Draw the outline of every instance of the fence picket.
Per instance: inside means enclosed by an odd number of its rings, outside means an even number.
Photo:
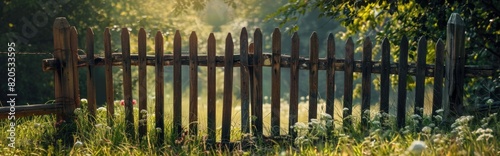
[[[361,115],[361,122],[362,132],[363,132],[367,133],[369,128],[370,112],[369,114],[370,109],[371,91],[371,76],[372,62],[371,64],[372,58],[372,43],[370,38],[365,36],[363,44],[362,63],[362,94]]]
[[[211,144],[215,144],[216,132],[216,75],[215,73],[216,67],[215,67],[216,41],[213,33],[210,33],[208,40],[207,53],[208,51],[207,64],[207,98],[207,126],[208,134],[207,143]]]
[[[147,77],[146,58],[146,33],[145,31],[142,27],[139,31],[138,36],[138,46],[139,68],[139,111],[142,112],[138,114],[139,124],[138,130],[139,140],[142,140],[145,135],[146,135],[147,129],[147,119],[146,115],[141,115],[143,110],[147,111],[147,86],[146,82]]]
[[[189,48],[190,76],[189,81],[190,79],[190,90],[189,121],[189,126],[190,130],[189,131],[191,135],[197,135],[198,127],[198,94],[198,55],[197,57],[198,50],[198,46],[196,32],[193,31],[189,39]]]
[[[245,27],[241,29],[240,42],[240,60],[241,64],[240,69],[240,74],[241,80],[240,78],[241,96],[241,129],[243,133],[248,133],[250,132],[249,127],[249,70],[248,65],[249,67],[248,56],[248,34],[246,29]]]
[[[87,60],[88,65],[87,68],[87,94],[88,106],[87,106],[89,114],[89,118],[91,123],[94,123],[96,115],[96,103],[95,82],[95,77],[94,79],[95,74],[94,65],[95,67],[94,58],[94,33],[91,28],[88,28],[86,34],[86,40]]]
[[[400,43],[399,63],[398,70],[399,75],[398,76],[398,91],[397,112],[397,127],[399,128],[403,128],[405,124],[406,112],[406,107],[407,89],[406,91],[407,84],[408,62],[408,40],[406,36],[403,36],[403,37]]]
[[[181,86],[182,82],[181,69],[181,50],[182,46],[180,33],[179,30],[177,30],[174,37],[174,50],[173,54],[174,59],[173,76],[173,89],[174,87],[173,100],[174,107],[173,111],[174,129],[173,131],[178,138],[182,133],[182,124],[181,120],[182,114],[182,95]]]
[[[71,102],[69,103],[73,103],[76,108],[80,108],[80,103],[79,74],[77,66],[78,60],[78,33],[76,29],[73,25],[70,29],[70,52],[68,56],[67,54],[69,61],[68,59],[67,65],[69,70],[69,74],[67,75],[71,76],[71,77],[68,82],[72,85],[67,88],[67,92],[69,93],[70,97],[68,97]]]
[[[257,28],[254,33],[254,43],[253,74],[253,78],[252,78],[254,83],[253,86],[254,89],[252,93],[253,94],[255,99],[254,98],[255,105],[251,106],[256,108],[252,108],[252,109],[254,113],[255,111],[255,119],[254,124],[255,128],[254,132],[256,136],[262,136],[263,128],[263,123],[262,106],[263,102],[262,100],[263,96],[262,89],[262,67],[263,63],[262,56],[262,50],[263,46],[262,33],[260,29],[261,28]]]
[[[335,61],[336,63],[335,54],[335,41],[334,37],[332,33],[331,32],[328,36],[327,43],[327,85],[326,97],[327,95],[326,102],[326,113],[332,116],[333,118],[334,114],[335,85]]]
[[[271,134],[274,136],[279,136],[280,132],[280,90],[281,68],[280,66],[281,62],[281,34],[279,29],[275,28],[273,33],[272,36],[272,80],[271,113]]]
[[[382,61],[381,65],[380,84],[380,112],[383,113],[389,113],[389,100],[390,96],[389,95],[390,81],[389,77],[390,71],[390,46],[389,39],[385,38],[382,43],[382,56],[381,61]]]
[[[160,128],[160,132],[158,133],[157,140],[157,145],[161,146],[164,142],[165,125],[164,122],[164,68],[163,64],[164,60],[164,42],[162,34],[160,31],[157,31],[155,38],[155,128]]]
[[[298,101],[299,99],[298,94],[299,66],[299,53],[300,39],[297,32],[295,32],[292,37],[291,40],[291,50],[290,71],[290,106],[289,111],[290,109],[289,116],[289,135],[291,135],[293,139],[294,138],[296,137],[296,132],[291,129],[291,128],[298,120]]]
[[[126,132],[127,136],[131,139],[135,138],[135,131],[133,114],[132,95],[131,69],[130,58],[130,45],[129,32],[127,28],[122,28],[121,33],[121,42],[123,61],[123,90],[124,98],[125,114]]]
[[[106,28],[103,37],[104,35],[104,43],[105,63],[105,71],[106,91],[106,96],[107,114],[108,124],[109,126],[113,126],[114,111],[114,95],[113,80],[112,67],[113,63],[111,51],[111,42],[110,29]]]
[[[231,118],[232,108],[232,99],[233,93],[232,95],[233,79],[233,59],[234,47],[232,39],[231,33],[229,33],[226,38],[225,50],[225,54],[224,59],[225,57],[224,78],[224,89],[223,104],[222,131],[221,138],[221,142],[223,145],[227,145],[230,141]]]
[[[318,57],[319,59],[318,48],[319,46],[317,34],[316,32],[313,32],[310,38],[310,46],[309,53],[310,51],[310,56],[309,83],[309,120],[314,119],[312,118],[317,118],[317,114],[318,84]]]
[[[352,112],[353,86],[353,82],[354,60],[354,45],[353,41],[351,37],[350,36],[347,42],[346,41],[345,52],[344,73],[344,90],[343,119],[343,123],[344,127],[350,127],[352,123],[350,117],[351,119]]]
[[[442,109],[443,84],[444,70],[444,55],[445,51],[444,49],[444,45],[441,39],[440,38],[437,42],[435,49],[435,64],[434,81],[433,100],[433,104],[432,115],[438,115],[437,111],[438,109]]]
[[[418,115],[422,117],[423,113],[425,89],[425,74],[426,60],[427,46],[427,42],[426,38],[423,36],[419,39],[418,43],[417,54],[417,65],[416,78],[415,97],[415,101],[414,114]],[[419,124],[423,124],[420,121]]]

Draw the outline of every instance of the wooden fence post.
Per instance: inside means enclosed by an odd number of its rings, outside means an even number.
[[[465,39],[465,25],[458,13],[453,13],[449,19],[447,26],[447,31],[446,48],[447,54],[446,59],[445,82],[445,88],[443,92],[445,99],[444,106],[445,104],[445,118],[449,115],[457,116],[462,114],[463,108],[463,94],[464,90],[463,86],[464,82],[464,68],[466,60],[465,55],[464,43]]]
[[[55,60],[59,62],[59,66],[57,70],[55,70],[54,81],[56,103],[61,103],[63,107],[62,114],[58,115],[58,121],[62,120],[69,121],[74,120],[74,110],[79,103],[78,83],[75,78],[75,75],[77,75],[77,70],[76,66],[77,60],[77,54],[72,52],[77,50],[73,50],[70,44],[71,40],[70,31],[70,26],[68,22],[65,17],[58,17],[55,21],[53,26],[54,44],[54,54]]]

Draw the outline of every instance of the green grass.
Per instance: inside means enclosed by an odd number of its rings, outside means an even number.
[[[404,129],[398,129],[394,126],[395,116],[372,112],[370,130],[362,133],[358,124],[350,128],[342,128],[340,101],[336,101],[337,105],[334,120],[320,113],[317,121],[307,123],[307,98],[303,99],[299,107],[299,122],[303,123],[295,126],[299,136],[296,140],[274,143],[256,141],[252,148],[244,149],[237,145],[233,151],[226,151],[220,148],[210,149],[204,146],[206,134],[206,114],[203,102],[200,102],[199,110],[200,122],[198,136],[185,136],[181,141],[171,136],[171,103],[166,102],[165,129],[166,140],[163,146],[156,146],[156,132],[154,110],[152,99],[148,99],[148,133],[141,143],[127,139],[125,134],[124,115],[124,109],[119,104],[115,104],[115,124],[111,127],[106,124],[106,112],[105,108],[99,108],[95,125],[89,123],[85,105],[77,111],[76,134],[63,136],[73,141],[70,146],[63,145],[62,140],[56,138],[55,117],[51,115],[27,117],[16,120],[16,148],[9,148],[8,131],[10,122],[6,120],[0,121],[0,153],[7,155],[161,155],[219,155],[224,154],[247,155],[253,154],[260,155],[277,155],[282,154],[291,155],[411,155],[410,145],[416,140],[422,140],[426,146],[421,155],[500,155],[500,144],[498,140],[500,129],[499,114],[487,115],[483,117],[463,116],[448,124],[427,116],[422,117],[408,116],[407,125]],[[239,101],[235,100],[233,109],[231,138],[233,141],[240,140],[244,134],[239,131],[240,123]],[[281,122],[281,134],[288,134],[288,104],[283,100]],[[270,112],[270,105],[264,105],[265,134],[269,134]],[[183,100],[183,124],[187,127],[187,119],[188,100]],[[217,127],[221,126],[222,109],[217,107]],[[139,123],[137,118],[139,111],[134,105],[134,116],[136,127]],[[324,101],[318,107],[318,112],[324,112]],[[389,123],[379,123],[382,117],[388,119]],[[355,123],[359,123],[359,116],[354,115]],[[416,122],[422,122],[423,128],[418,128]],[[217,131],[217,139],[220,139],[220,127]],[[170,97],[166,97],[165,101],[171,101]],[[199,101],[207,101],[202,97]]]

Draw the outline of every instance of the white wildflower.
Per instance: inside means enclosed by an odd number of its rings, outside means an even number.
[[[156,127],[156,132],[158,133],[162,132],[162,129],[160,127]]]
[[[84,105],[88,104],[88,100],[84,98],[82,98],[81,101],[80,101],[82,105]]]
[[[79,148],[83,146],[83,143],[80,141],[76,141],[74,144],[75,149],[76,148]]]
[[[332,120],[333,119],[331,115],[326,113],[321,113],[321,119],[324,120]]]
[[[342,109],[344,110],[342,111],[348,111],[350,109],[346,107]]]
[[[422,128],[422,132],[425,133],[429,134],[429,132],[430,134],[432,130],[433,129],[427,126],[426,126]]]
[[[487,105],[492,105],[494,101],[493,99],[488,99],[486,102]]]
[[[420,141],[413,141],[409,148],[408,147],[407,151],[414,155],[421,155],[421,154],[427,147],[428,146],[424,143],[426,142]]]
[[[35,123],[34,126],[36,128],[38,128],[42,125],[39,123]]]
[[[95,126],[96,128],[100,128],[103,127],[103,124],[96,124]]]
[[[99,112],[106,112],[108,110],[104,107],[100,107],[96,110]]]
[[[81,108],[77,108],[74,110],[74,114],[78,115],[82,113],[82,109]]]

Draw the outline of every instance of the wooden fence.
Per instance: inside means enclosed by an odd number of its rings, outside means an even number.
[[[197,73],[198,66],[206,66],[208,74],[207,90],[208,94],[207,120],[208,143],[216,143],[216,127],[216,104],[215,67],[224,67],[224,86],[221,143],[226,144],[230,142],[233,75],[233,68],[239,67],[241,79],[241,129],[243,133],[251,133],[256,136],[263,137],[263,106],[262,66],[272,67],[271,126],[271,136],[287,135],[280,133],[280,120],[289,120],[289,126],[297,122],[299,97],[298,98],[299,70],[309,70],[309,119],[316,118],[318,101],[318,85],[326,85],[326,113],[333,115],[334,110],[335,72],[344,72],[343,108],[348,108],[343,114],[344,118],[352,114],[353,92],[353,72],[362,72],[362,94],[361,113],[370,110],[371,73],[380,73],[380,112],[389,112],[389,75],[398,74],[397,126],[402,128],[405,124],[407,97],[406,80],[409,75],[414,75],[416,79],[415,98],[415,109],[424,108],[424,77],[434,77],[433,111],[443,108],[443,104],[450,104],[445,111],[460,114],[463,110],[464,76],[492,76],[495,69],[470,66],[465,66],[464,35],[464,24],[458,14],[452,14],[448,23],[446,46],[441,40],[437,41],[435,65],[426,64],[427,42],[425,37],[419,38],[417,50],[417,64],[408,64],[408,39],[404,36],[399,44],[399,63],[390,63],[390,42],[386,39],[382,42],[381,51],[382,57],[381,61],[372,61],[372,41],[368,37],[363,40],[362,61],[354,60],[354,44],[352,38],[348,39],[344,50],[335,49],[335,41],[332,34],[328,35],[326,48],[327,58],[318,58],[319,40],[315,31],[309,38],[309,58],[299,57],[300,38],[295,32],[291,40],[291,56],[281,54],[281,33],[279,29],[275,29],[272,35],[272,53],[263,53],[263,40],[261,30],[256,28],[253,37],[254,43],[248,44],[248,33],[246,28],[241,29],[239,55],[235,55],[232,35],[228,34],[225,43],[225,56],[216,56],[215,39],[213,33],[208,37],[207,56],[198,55],[198,39],[194,31],[189,38],[189,56],[181,55],[181,36],[179,31],[175,32],[173,54],[164,54],[164,43],[162,33],[158,31],[155,38],[155,56],[146,55],[146,32],[140,28],[138,35],[138,55],[130,54],[129,31],[124,27],[121,32],[121,53],[112,53],[110,29],[106,29],[104,35],[104,57],[94,57],[94,35],[91,29],[86,30],[86,56],[77,56],[78,41],[76,28],[71,26],[65,18],[59,16],[54,23],[54,58],[43,60],[43,71],[54,71],[56,105],[35,105],[17,108],[22,116],[57,113],[60,120],[74,120],[74,109],[80,107],[78,79],[78,67],[87,68],[87,88],[88,110],[93,117],[96,113],[95,90],[95,66],[105,66],[107,114],[109,119],[113,119],[114,109],[114,100],[112,66],[120,66],[123,70],[123,92],[125,107],[126,130],[129,137],[135,138],[135,134],[132,98],[131,66],[139,66],[139,110],[147,110],[146,79],[146,66],[155,66],[155,127],[162,128],[158,140],[161,144],[164,140],[164,74],[173,74],[173,119],[174,131],[179,135],[184,131],[181,122],[181,100],[189,100],[189,134],[197,135],[198,108]],[[290,68],[290,106],[289,119],[281,119],[280,88],[281,68]],[[181,69],[182,65],[189,65],[190,91],[189,99],[181,99]],[[138,126],[138,139],[147,134],[147,123]],[[318,70],[326,70],[327,82],[318,82]],[[369,126],[367,114],[362,113],[362,124],[365,129]],[[173,73],[165,73],[163,66],[173,66]],[[345,58],[341,59],[334,56],[339,52],[345,52]],[[352,121],[344,119],[344,125],[350,125]],[[296,136],[292,130],[287,136]],[[251,114],[256,120],[250,120],[250,108]],[[422,115],[422,111],[413,111],[417,114]],[[7,109],[1,108],[2,112]]]

